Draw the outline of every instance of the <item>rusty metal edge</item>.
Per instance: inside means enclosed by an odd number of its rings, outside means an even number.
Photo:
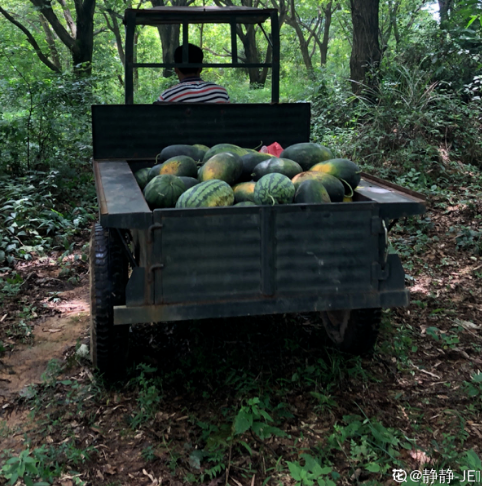
[[[427,200],[426,196],[418,192],[403,187],[385,180],[373,175],[361,171],[361,177],[365,180],[376,184],[382,187],[389,188],[396,192],[400,193],[415,200],[420,203],[425,205]]]
[[[307,312],[317,312],[327,310],[337,310],[359,308],[400,307],[408,305],[409,297],[407,289],[396,289],[377,292],[338,295],[306,296],[297,298],[281,296],[271,299],[252,299],[218,302],[184,303],[164,305],[145,305],[133,307],[121,306],[114,306],[114,325],[120,325],[167,322],[193,319],[197,320],[206,318],[277,314]]]

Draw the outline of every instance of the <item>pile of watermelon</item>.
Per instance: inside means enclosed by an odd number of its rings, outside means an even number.
[[[209,148],[203,145],[172,145],[163,149],[156,159],[156,165],[136,171],[135,177],[151,209],[162,208],[195,208],[200,207],[269,205],[299,203],[324,203],[349,201],[360,181],[360,170],[357,164],[347,159],[333,157],[332,152],[327,148],[315,143],[300,143],[292,145],[283,150],[279,157],[225,143]]]

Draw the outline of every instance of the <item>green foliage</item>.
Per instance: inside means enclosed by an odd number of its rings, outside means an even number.
[[[279,428],[269,424],[269,423],[273,423],[273,419],[267,411],[269,408],[269,399],[267,398],[263,400],[255,396],[254,398],[248,399],[246,405],[243,405],[238,412],[234,420],[233,426],[234,434],[237,435],[241,435],[247,431],[250,430],[262,440],[268,439],[273,435],[280,437],[285,437],[287,434]],[[283,408],[283,404],[279,404],[275,411],[275,412]]]
[[[140,375],[134,380],[139,389],[137,401],[139,408],[135,415],[131,418],[130,423],[131,427],[135,429],[139,426],[153,419],[158,409],[158,407],[162,397],[159,380],[149,377],[148,374],[154,373],[157,369],[144,364],[141,364],[136,368],[141,371]]]
[[[14,178],[6,177],[0,178],[0,264],[5,263],[11,265],[17,259],[31,260],[33,252],[41,255],[46,251],[64,246],[77,234],[95,219],[95,206],[91,175],[84,174],[65,169],[58,171],[41,172],[35,171],[23,177]],[[77,185],[82,192],[76,196],[81,198],[76,201],[70,192],[68,187]],[[21,282],[12,281],[7,283],[14,285]]]
[[[431,72],[424,70],[419,66],[413,68],[395,64],[387,68],[377,89],[369,88],[355,98],[351,98],[345,89],[326,83],[321,93],[314,96],[313,113],[313,139],[335,148],[342,156],[355,159],[365,165],[379,166],[388,165],[406,171],[413,168],[427,178],[427,184],[431,184],[438,173],[444,170],[449,160],[458,159],[465,163],[478,164],[482,157],[482,145],[480,141],[480,126],[478,102],[479,95],[464,100],[465,90],[479,90],[478,84],[465,85],[456,92],[449,84],[432,80]]]
[[[482,399],[482,374],[480,371],[472,375],[470,382],[464,381],[463,384],[465,390],[468,396],[471,398],[479,397],[479,399]]]
[[[44,481],[38,482],[34,482],[35,479],[43,479],[40,466],[42,454],[42,449],[36,449],[31,452],[28,448],[20,452],[19,456],[10,457],[0,471],[3,477],[8,480],[8,485],[14,485],[19,478],[24,482],[26,486],[49,486],[50,483]]]
[[[296,486],[312,486],[316,484],[320,486],[336,486],[336,483],[329,479],[324,477],[330,473],[332,473],[332,467],[327,466],[323,467],[320,464],[315,458],[308,454],[300,454],[304,461],[303,465],[297,461],[293,462],[287,461],[290,473],[292,477],[296,482]]]

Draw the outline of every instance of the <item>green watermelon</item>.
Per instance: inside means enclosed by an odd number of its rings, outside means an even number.
[[[178,176],[196,177],[197,173],[197,166],[194,160],[190,157],[181,155],[182,156],[176,156],[169,159],[162,163],[159,168],[159,175],[166,174],[170,174]]]
[[[312,171],[306,171],[308,172],[303,172],[295,176],[292,181],[296,189],[298,189],[299,185],[305,181],[314,179],[322,182],[329,195],[332,202],[342,202],[344,196],[345,190],[343,184],[340,180],[335,177],[325,173]]]
[[[184,176],[179,176],[180,180],[181,179],[185,186],[186,190],[194,186],[195,185],[199,184],[199,180],[197,178]]]
[[[297,162],[302,168],[305,171],[309,170],[314,164],[334,158],[332,152],[327,148],[316,143],[298,143],[290,146],[283,150],[283,151],[280,155],[281,158],[286,158]]]
[[[243,201],[235,204],[233,205],[236,207],[252,206],[256,206],[256,204],[254,202],[250,201]]]
[[[321,181],[315,179],[311,179],[305,181],[301,183],[296,191],[294,199],[294,203],[326,203],[331,202],[330,197],[326,189]]]
[[[197,162],[202,163],[204,156],[209,149],[210,148],[205,145],[201,144],[194,144],[193,147],[197,149],[198,153],[197,157],[193,159]]]
[[[212,146],[204,155],[203,162],[207,161],[213,156],[222,153],[227,152],[238,155],[240,157],[248,153],[247,149],[242,148],[236,145],[226,143],[223,143]]]
[[[351,196],[353,192],[359,184],[361,178],[360,174],[361,170],[358,165],[350,160],[341,158],[334,159],[331,159],[317,164],[311,167],[310,171],[326,173],[336,177],[349,186],[350,187],[345,187],[345,195]]]
[[[247,201],[254,201],[254,189],[256,184],[253,180],[249,182],[243,182],[236,185],[233,188],[235,200],[236,203]]]
[[[241,156],[227,152],[223,152],[213,156],[202,165],[198,173],[198,179],[202,182],[209,180],[216,179],[222,180],[231,185],[237,182],[242,172],[242,167]]]
[[[234,202],[234,193],[231,187],[225,182],[221,180],[208,180],[192,187],[183,193],[179,198],[176,205],[176,208],[193,208],[204,207],[231,206]]]
[[[255,167],[260,163],[273,157],[273,155],[264,153],[257,152],[253,151],[255,152],[250,152],[242,156],[241,160],[243,164],[243,171],[241,176],[240,181],[250,181],[252,178],[251,174],[252,174]]]
[[[187,156],[193,159],[194,161],[198,160],[201,154],[200,149],[192,145],[179,144],[175,145],[171,145],[164,148],[156,158],[156,162],[158,161],[163,162],[173,157],[182,156]]]
[[[278,173],[283,174],[290,178],[290,179],[304,170],[301,167],[298,163],[288,159],[282,158],[273,157],[262,162],[255,166],[252,176],[255,181],[259,180],[263,176],[269,173]]]
[[[134,175],[138,184],[141,189],[144,189],[147,184],[150,180],[149,176],[150,170],[150,168],[144,168],[137,171],[136,171]]]
[[[295,192],[295,187],[289,178],[282,174],[276,173],[273,173],[262,176],[256,183],[254,194],[254,203],[258,205],[288,204],[292,202]]]
[[[144,196],[151,209],[174,207],[178,199],[185,190],[185,185],[179,177],[169,174],[165,174],[163,175],[155,176],[146,186],[144,190]]]

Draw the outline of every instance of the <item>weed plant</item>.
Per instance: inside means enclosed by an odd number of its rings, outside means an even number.
[[[354,159],[363,166],[393,167],[398,173],[407,172],[412,169],[425,176],[427,184],[431,185],[450,160],[459,160],[467,164],[480,164],[482,149],[480,138],[480,110],[477,96],[464,100],[463,91],[475,92],[480,88],[472,83],[457,92],[445,83],[432,80],[431,73],[419,67],[409,68],[402,65],[391,68],[383,74],[382,80],[377,90],[365,88],[360,95],[352,96],[338,86],[324,85],[330,96],[314,95],[313,100],[313,125],[312,138],[334,149],[339,155]]]
[[[92,186],[92,177],[75,171],[71,175],[73,179],[66,179],[66,170],[61,171],[33,172],[23,177],[13,179],[9,177],[0,178],[0,264],[12,265],[15,259],[30,260],[33,254],[41,255],[55,249],[71,249],[72,237],[87,227],[95,218],[95,196]],[[11,292],[13,288],[7,289],[7,282],[10,286],[21,283],[14,280],[4,282],[4,292]],[[81,192],[75,199],[70,191],[76,183]]]

